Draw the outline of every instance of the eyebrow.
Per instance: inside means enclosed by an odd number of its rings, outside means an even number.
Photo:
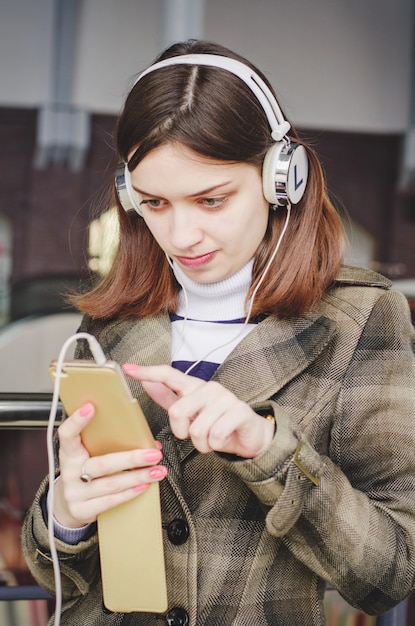
[[[190,194],[188,197],[204,196],[221,188],[231,183],[233,181],[226,181],[210,187],[200,191]],[[152,194],[146,191],[140,189],[134,186],[133,185],[133,189],[138,193],[146,196],[158,198],[163,197],[156,194]]]

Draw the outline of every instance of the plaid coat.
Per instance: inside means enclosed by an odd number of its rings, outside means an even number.
[[[169,476],[161,484],[163,525],[177,519],[187,520],[189,537],[182,545],[174,545],[165,537],[169,606],[184,609],[177,620],[147,613],[124,615],[103,611],[96,534],[73,547],[58,541],[61,560],[64,600],[63,626],[159,626],[164,623],[191,625],[196,626],[313,626],[325,624],[323,597],[327,582],[337,589],[349,603],[368,613],[383,613],[410,593],[415,580],[415,382],[414,333],[405,297],[391,290],[388,280],[366,270],[345,268],[316,311],[296,320],[265,319],[240,343],[215,374],[214,378],[256,409],[264,403],[273,407],[277,421],[277,433],[270,447],[254,460],[238,460],[214,453],[199,454],[188,441],[179,442],[171,433],[165,412],[148,398],[137,381],[129,382],[162,445]],[[82,328],[96,335],[108,357],[121,363],[159,364],[170,362],[170,324],[167,314],[150,319],[132,319],[107,323],[85,319]],[[22,536],[27,561],[42,587],[54,590],[46,529],[40,505],[47,486],[45,480],[28,514]],[[91,356],[82,345],[77,356]]]

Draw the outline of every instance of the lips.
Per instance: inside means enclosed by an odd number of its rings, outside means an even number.
[[[190,268],[197,268],[202,267],[208,264],[216,255],[216,251],[193,257],[184,257],[180,256],[176,257],[177,261],[183,266]]]

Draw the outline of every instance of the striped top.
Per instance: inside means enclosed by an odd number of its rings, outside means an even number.
[[[246,303],[246,296],[251,282],[253,259],[235,274],[225,280],[215,283],[199,283],[188,278],[177,264],[173,263],[174,275],[182,287],[176,314],[170,314],[172,325],[172,367],[208,381],[219,366],[236,346],[255,326],[255,320],[245,324],[247,308]]]

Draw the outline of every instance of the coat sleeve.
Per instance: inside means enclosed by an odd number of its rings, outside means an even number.
[[[328,438],[327,455],[317,452],[317,440],[309,441],[306,434],[277,403],[273,405],[277,421],[277,433],[272,444],[261,456],[249,461],[230,463],[231,467],[269,509],[267,517],[267,528],[270,534],[280,538],[295,557],[337,589],[349,603],[370,614],[382,613],[398,603],[412,591],[415,576],[415,340],[406,299],[398,292],[386,291],[377,301],[362,331],[356,348],[341,381],[340,388],[331,407],[329,436],[322,431],[320,436]]]
[[[26,561],[31,572],[37,582],[47,591],[53,595],[55,594],[55,582],[47,526],[45,522],[43,501],[47,488],[47,478],[41,485],[35,497],[34,501],[25,518],[22,530],[22,546]],[[75,545],[66,544],[59,540],[55,540],[59,558],[62,595],[65,600],[87,594],[92,584],[99,580],[99,556],[97,535],[96,531],[86,539]]]

